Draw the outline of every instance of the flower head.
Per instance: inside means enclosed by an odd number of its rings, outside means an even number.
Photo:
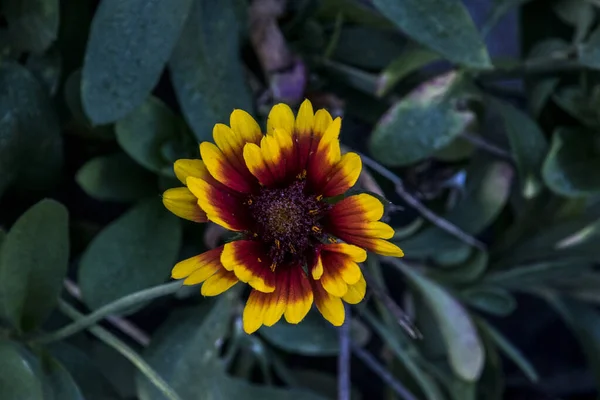
[[[272,326],[283,316],[290,323],[298,323],[305,317],[313,303],[327,320],[338,327],[345,320],[342,300],[352,304],[360,302],[365,295],[366,283],[358,264],[366,260],[366,250],[389,256],[403,256],[402,250],[386,240],[393,236],[393,228],[378,220],[383,216],[383,205],[378,199],[368,194],[351,195],[333,203],[332,198],[342,195],[356,183],[362,167],[361,158],[355,153],[341,154],[339,142],[341,118],[333,119],[327,111],[320,110],[314,113],[310,102],[305,100],[296,117],[286,104],[275,105],[268,116],[267,131],[264,135],[257,123],[246,111],[234,110],[230,118],[230,126],[216,124],[213,131],[214,143],[204,142],[200,144],[201,160],[180,159],[174,164],[175,174],[186,187],[167,190],[163,196],[164,205],[177,216],[196,222],[211,221],[240,234],[240,239],[180,262],[173,268],[172,276],[188,285],[203,283],[201,293],[207,297],[222,293],[241,280],[253,287],[242,316],[245,332],[252,333],[262,325]]]

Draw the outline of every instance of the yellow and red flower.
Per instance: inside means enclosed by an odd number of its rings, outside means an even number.
[[[172,277],[190,285],[202,283],[201,293],[207,297],[222,293],[240,281],[248,283],[252,289],[243,313],[243,324],[245,332],[252,333],[263,325],[272,326],[284,316],[289,323],[300,323],[314,303],[323,316],[334,325],[340,326],[345,319],[343,301],[352,304],[360,302],[365,295],[366,283],[358,264],[366,260],[368,250],[384,255],[402,257],[402,250],[386,240],[393,236],[393,228],[380,221],[384,207],[378,199],[368,194],[351,195],[333,204],[332,198],[342,195],[355,184],[362,167],[361,158],[355,153],[341,154],[339,142],[341,118],[333,119],[326,110],[313,111],[311,103],[307,100],[302,103],[296,118],[287,104],[275,105],[268,116],[266,135],[249,113],[235,109],[230,118],[230,125],[216,124],[213,131],[214,143],[204,142],[200,144],[201,160],[180,159],[174,164],[175,175],[186,186],[167,190],[163,196],[164,205],[177,216],[196,222],[210,221],[241,234],[240,239],[180,262],[173,268]]]

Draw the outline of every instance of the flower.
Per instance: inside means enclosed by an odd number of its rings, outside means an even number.
[[[296,117],[286,104],[275,105],[268,116],[267,131],[264,135],[256,121],[246,111],[234,110],[230,118],[230,126],[216,124],[213,131],[214,143],[204,142],[200,144],[201,160],[180,159],[174,163],[175,175],[186,186],[167,190],[163,196],[164,206],[178,216],[196,222],[211,221],[239,234],[239,239],[176,264],[172,271],[173,279],[184,279],[185,286],[202,283],[201,294],[211,297],[224,292],[240,281],[248,283],[252,289],[243,313],[243,328],[250,334],[264,325],[271,326],[284,317],[290,323],[295,324],[301,321],[314,303],[323,316],[334,325],[340,326],[345,318],[342,300],[353,305],[360,302],[365,295],[366,283],[358,264],[366,260],[368,250],[384,255],[402,257],[403,251],[387,240],[395,234],[391,227],[380,221],[384,210],[381,201],[368,194],[355,194],[333,202],[354,185],[362,169],[361,158],[355,153],[341,154],[339,142],[341,118],[333,119],[325,109],[314,113],[310,101],[304,100]]]

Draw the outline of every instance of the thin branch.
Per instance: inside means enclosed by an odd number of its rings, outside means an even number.
[[[408,315],[401,308],[389,295],[384,288],[380,286],[370,274],[363,270],[363,275],[365,278],[368,287],[372,294],[380,301],[381,301],[394,317],[400,326],[414,339],[422,339],[422,334],[414,324]]]
[[[351,341],[350,336],[351,308],[346,304],[344,304],[345,310],[345,320],[339,331],[340,352],[338,358],[338,400],[350,400],[351,394],[351,379],[350,375],[351,369],[351,360],[350,351]]]
[[[466,243],[481,250],[485,250],[486,246],[481,242],[445,219],[439,216],[429,209],[411,194],[407,192],[401,179],[391,171],[367,156],[359,153],[363,163],[384,177],[392,182],[395,186],[396,193],[408,204],[415,209],[425,218],[436,226]]]
[[[142,346],[147,347],[150,343],[150,338],[148,334],[138,327],[126,319],[118,316],[107,316],[106,320]],[[81,291],[75,282],[69,279],[65,279],[63,283],[64,287],[69,294],[79,301],[82,301]]]
[[[110,315],[129,308],[137,304],[175,293],[183,284],[179,281],[175,281],[143,290],[121,298],[100,308],[92,313],[84,316],[70,324],[56,331],[40,335],[31,339],[30,343],[48,343],[61,340],[86,329],[92,326],[97,322]]]
[[[479,136],[464,133],[460,136],[475,146],[489,153],[497,156],[501,158],[507,160],[512,161],[514,160],[511,154],[507,151],[489,142],[483,138]]]
[[[105,329],[99,326],[88,326],[87,329],[95,336],[103,342],[114,349],[131,362],[143,374],[161,391],[164,396],[171,400],[182,400],[179,396],[161,376],[136,352],[121,340]],[[76,309],[63,300],[59,300],[58,307],[60,311],[76,321],[81,320],[85,318],[83,314],[79,313]]]
[[[397,380],[394,377],[389,371],[378,362],[374,356],[356,344],[352,343],[351,347],[354,354],[362,361],[400,396],[401,397],[406,400],[418,400],[415,396]]]

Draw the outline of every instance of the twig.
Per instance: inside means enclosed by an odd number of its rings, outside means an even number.
[[[398,395],[406,400],[417,400],[417,398],[397,380],[393,377],[394,376],[378,362],[374,356],[356,344],[352,343],[351,346],[355,355],[362,361],[398,394]]]
[[[501,158],[508,160],[513,161],[513,157],[509,152],[497,146],[478,136],[464,133],[460,136],[477,147]]]
[[[48,343],[63,339],[88,328],[92,326],[97,322],[110,315],[129,308],[137,304],[167,295],[175,293],[183,284],[179,281],[175,281],[140,291],[119,299],[102,307],[91,313],[56,331],[40,335],[31,339],[31,343]]]
[[[395,186],[396,193],[409,205],[421,213],[421,215],[436,226],[466,243],[481,250],[485,250],[486,246],[481,242],[445,219],[439,216],[425,206],[416,198],[407,192],[404,187],[402,180],[391,171],[386,168],[372,159],[364,155],[359,153],[363,163],[371,168],[387,179],[391,181]]]
[[[147,347],[150,343],[150,338],[148,334],[126,319],[116,316],[107,316],[106,320],[118,329],[142,346]],[[69,279],[65,279],[63,284],[67,292],[72,296],[79,301],[82,301],[81,290],[76,284],[76,283]]]
[[[350,348],[351,342],[350,335],[351,309],[347,304],[344,304],[345,310],[345,320],[339,331],[340,352],[338,358],[338,400],[350,400],[351,390],[351,377],[350,379],[351,365]]]
[[[99,326],[87,326],[87,329],[95,336],[106,344],[114,349],[126,358],[160,390],[164,396],[171,400],[182,400],[179,396],[161,376],[138,354],[126,344],[107,330]],[[63,300],[59,300],[58,309],[65,314],[76,321],[85,318],[83,314],[79,313],[76,309]]]
[[[400,326],[414,339],[422,339],[422,334],[414,324],[410,318],[401,308],[377,282],[373,278],[367,271],[363,270],[363,275],[371,292],[380,301],[381,301],[394,317]]]

